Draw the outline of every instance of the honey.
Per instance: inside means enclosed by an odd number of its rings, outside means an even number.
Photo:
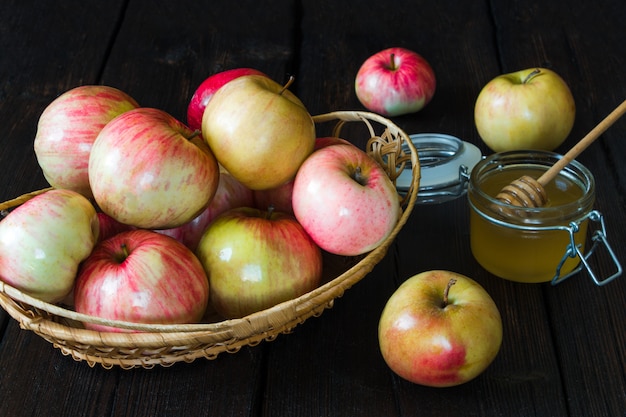
[[[545,187],[549,202],[540,208],[525,208],[507,205],[494,198],[504,186],[524,175],[528,175],[537,178],[558,160],[559,154],[542,151],[515,151],[494,154],[482,160],[473,168],[468,186],[468,196],[470,204],[470,242],[473,255],[482,267],[499,277],[517,282],[534,283],[550,281],[556,276],[571,273],[581,261],[578,257],[567,255],[572,242],[584,252],[587,230],[587,215],[592,209],[595,196],[595,188],[593,176],[585,167],[575,161],[571,162],[556,178]]]

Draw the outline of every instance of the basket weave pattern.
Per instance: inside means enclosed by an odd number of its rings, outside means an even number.
[[[370,253],[357,257],[342,257],[325,254],[323,284],[316,289],[299,297],[242,318],[222,321],[208,320],[204,323],[175,325],[151,325],[115,321],[84,315],[62,306],[50,304],[32,297],[0,281],[0,304],[19,324],[21,328],[32,331],[77,361],[85,361],[91,366],[99,364],[106,368],[117,366],[127,369],[136,367],[151,368],[156,365],[169,366],[179,362],[191,362],[198,358],[214,359],[222,352],[235,353],[245,346],[254,346],[264,341],[274,340],[278,335],[288,333],[309,318],[321,315],[325,310],[333,307],[334,301],[371,271],[382,258],[411,213],[417,197],[420,175],[420,167],[417,152],[408,135],[390,121],[376,114],[356,111],[339,111],[313,117],[316,124],[334,122],[333,136],[341,137],[342,126],[350,122],[364,122],[370,135],[366,151],[380,163],[394,183],[404,169],[412,169],[411,189],[401,198],[403,212],[391,235]],[[100,332],[84,329],[83,321],[136,330],[132,333],[118,333]],[[0,204],[0,211],[5,212],[48,190],[42,189]],[[409,153],[402,149],[403,143],[408,147]]]

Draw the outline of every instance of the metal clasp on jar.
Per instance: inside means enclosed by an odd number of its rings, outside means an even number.
[[[417,150],[420,163],[421,174],[420,185],[417,195],[417,204],[441,203],[456,199],[466,193],[470,172],[483,156],[477,147],[454,136],[440,133],[422,133],[409,135],[412,142]],[[409,182],[408,171],[401,174],[396,183],[399,193],[408,191]],[[407,145],[403,146],[408,149]]]
[[[571,223],[570,226],[565,228],[569,232],[570,238],[570,242],[567,247],[564,255],[556,269],[556,273],[551,282],[553,286],[560,283],[579,272],[585,268],[596,285],[601,286],[607,284],[622,274],[622,267],[607,239],[606,228],[602,214],[594,209],[581,219]],[[616,268],[616,272],[605,278],[599,279],[589,263],[589,259],[598,248],[604,248],[614,264]],[[587,219],[599,223],[600,227],[593,233],[591,239],[592,245],[587,254],[583,254],[579,245],[575,244],[574,236],[578,231],[581,223]],[[560,276],[560,272],[563,265],[568,258],[574,258],[576,257],[580,258],[580,264],[572,271],[564,276]]]

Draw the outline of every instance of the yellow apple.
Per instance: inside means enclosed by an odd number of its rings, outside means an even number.
[[[521,149],[554,150],[567,138],[573,126],[575,118],[575,103],[571,92],[565,81],[554,71],[543,68],[531,68],[495,77],[487,83],[479,94],[475,104],[474,114],[476,127],[480,136],[487,146],[496,152]]]
[[[202,135],[214,153],[218,161],[234,178],[252,190],[263,190],[275,188],[293,179],[300,165],[313,151],[316,138],[314,121],[304,105],[293,93],[268,77],[256,75],[245,75],[229,82],[217,91],[208,104],[203,114],[202,127]]]

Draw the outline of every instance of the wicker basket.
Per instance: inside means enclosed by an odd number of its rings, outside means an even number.
[[[334,122],[333,136],[341,136],[342,127],[348,122],[363,122],[369,134],[367,150],[385,169],[392,180],[396,179],[404,169],[412,169],[412,186],[402,198],[403,212],[391,235],[376,249],[359,257],[343,257],[324,254],[324,280],[321,286],[299,297],[243,318],[221,321],[217,317],[198,324],[172,325],[144,325],[106,320],[77,313],[62,306],[42,302],[0,281],[0,304],[23,328],[34,332],[77,361],[86,361],[91,367],[98,363],[107,369],[117,365],[123,368],[168,366],[181,361],[189,362],[201,357],[214,360],[221,352],[235,353],[243,346],[274,340],[280,334],[288,333],[311,316],[319,316],[324,310],[332,307],[335,299],[370,272],[385,255],[389,247],[409,216],[415,203],[419,186],[420,168],[417,152],[406,133],[388,120],[378,115],[365,112],[343,111],[314,116],[315,124]],[[85,329],[81,322],[91,322],[138,330],[132,333],[99,332]],[[47,190],[33,192],[0,204],[0,210],[8,210]]]

